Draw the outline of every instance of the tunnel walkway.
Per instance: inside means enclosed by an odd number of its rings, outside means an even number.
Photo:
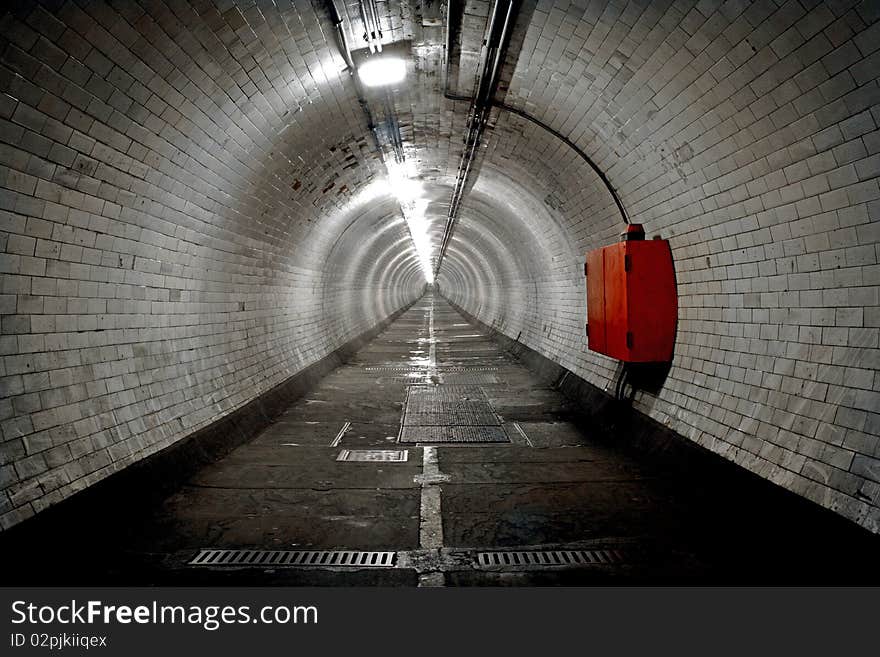
[[[539,379],[440,297],[428,293],[346,363],[285,411],[267,430],[212,465],[203,468],[155,511],[143,517],[107,518],[108,536],[94,546],[83,536],[66,538],[67,548],[80,547],[93,561],[80,557],[77,567],[58,561],[62,578],[93,583],[198,583],[466,585],[475,584],[568,584],[675,581],[772,582],[803,581],[806,567],[816,581],[865,581],[872,555],[822,528],[828,512],[813,506],[805,517],[739,483],[708,480],[629,453],[615,445],[621,437],[599,435],[553,387]],[[354,567],[342,560],[369,559]],[[270,559],[260,564],[234,562]]]
[[[174,531],[163,537],[162,545],[188,559],[198,548],[327,549],[395,550],[411,552],[423,583],[504,578],[522,579],[549,574],[539,567],[455,571],[457,561],[467,564],[473,554],[455,554],[456,548],[465,550],[544,546],[577,549],[601,548],[588,570],[603,577],[630,566],[610,562],[623,560],[621,548],[634,536],[657,531],[655,513],[667,496],[645,485],[652,473],[603,446],[586,444],[585,437],[569,419],[570,411],[558,393],[541,384],[442,299],[428,294],[383,333],[286,412],[258,438],[200,474],[166,504],[163,516]],[[405,456],[404,462],[340,462],[339,457],[388,458]],[[453,554],[420,554],[449,547]]]
[[[253,441],[198,474],[162,508],[154,529],[155,551],[168,553],[173,568],[181,568],[201,548],[398,551],[398,562],[410,560],[415,567],[392,573],[377,570],[348,575],[354,579],[409,582],[418,577],[422,584],[475,583],[488,579],[523,581],[558,577],[569,567],[508,564],[471,568],[477,551],[506,548],[564,550],[574,565],[578,556],[585,560],[580,574],[603,578],[632,571],[633,538],[663,532],[657,521],[659,509],[672,503],[650,470],[600,444],[592,444],[571,420],[571,411],[558,393],[542,384],[441,298],[429,293],[344,366],[336,370]],[[327,581],[329,572],[297,572],[308,581]],[[342,461],[342,457],[372,459],[400,458],[404,461]],[[205,567],[198,572],[205,577],[230,569]],[[344,570],[328,578],[347,580]],[[278,568],[281,578],[292,575]]]

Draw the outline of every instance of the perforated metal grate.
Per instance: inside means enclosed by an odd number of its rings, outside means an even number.
[[[492,360],[504,360],[504,356],[473,356],[459,355],[460,352],[454,351],[453,352],[440,350],[438,356],[454,361]],[[449,367],[458,367],[460,366],[457,361],[456,364]],[[460,367],[467,367],[465,364]]]
[[[439,375],[443,384],[498,384],[499,380],[497,376],[493,374],[483,373],[450,372]]]
[[[484,568],[500,568],[507,569],[526,568],[573,567],[616,564],[624,561],[623,555],[617,550],[611,549],[595,549],[593,550],[531,550],[509,551],[485,551],[476,553],[475,558],[477,567]]]
[[[487,402],[483,400],[459,399],[440,399],[424,396],[411,396],[408,401],[406,412],[410,414],[441,413],[468,412],[491,412],[491,408]]]
[[[408,355],[409,352],[419,350],[419,345],[413,342],[407,343],[402,341],[401,343],[390,343],[378,344],[374,342],[361,353],[394,354]]]
[[[399,442],[422,443],[509,442],[506,433],[500,428],[501,420],[495,413],[482,388],[476,385],[424,385],[409,387],[404,412]],[[493,431],[480,431],[488,428],[498,428]]]
[[[506,443],[511,442],[503,428],[499,426],[404,426],[401,431],[399,442],[404,443]]]
[[[382,376],[377,380],[381,383],[400,383],[408,385],[423,385],[426,379],[426,375],[422,373],[418,375],[402,376]]]
[[[370,366],[362,368],[364,371],[375,372],[391,372],[398,373],[402,372],[425,373],[426,368],[414,368],[410,365],[388,365],[384,366]],[[497,371],[499,367],[473,367],[454,365],[446,365],[438,364],[435,369],[441,373],[450,372],[474,372]]]
[[[497,371],[499,367],[474,367],[454,365],[441,365],[437,367],[442,373],[451,372],[474,372],[493,371]]]
[[[407,366],[401,366],[397,367],[391,366],[383,366],[379,367],[365,367],[363,371],[372,372],[387,372],[399,375],[404,374],[411,374],[424,375],[427,370],[424,368],[414,368]]]
[[[484,410],[458,410],[446,412],[426,413],[411,413],[407,411],[404,421],[404,426],[491,426],[498,425],[502,423],[487,404]]]
[[[220,549],[201,549],[188,565],[217,567],[226,566],[251,567],[333,567],[356,568],[391,568],[395,566],[397,553],[393,551],[353,551],[331,550],[318,551],[290,550],[250,550]]]
[[[486,400],[485,392],[478,386],[470,385],[423,385],[409,387],[407,403],[411,403],[417,400],[426,399],[441,401],[472,400]]]
[[[437,352],[446,354],[463,353],[469,356],[478,356],[497,357],[499,353],[498,349],[473,341],[459,341],[453,344],[446,342],[437,347]]]
[[[408,450],[353,450],[343,449],[337,457],[336,461],[357,462],[406,462],[408,459]]]

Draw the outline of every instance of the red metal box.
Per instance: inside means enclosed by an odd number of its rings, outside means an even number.
[[[667,240],[644,240],[637,237],[642,229],[639,225],[631,225],[627,233],[636,237],[588,253],[585,271],[587,277],[588,345],[590,350],[627,362],[667,362],[672,360],[677,320],[677,298],[671,249]]]

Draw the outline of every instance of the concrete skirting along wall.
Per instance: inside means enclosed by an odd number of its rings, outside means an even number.
[[[486,324],[447,298],[448,302],[470,321],[489,333],[491,337],[548,385],[557,389],[578,408],[579,419],[587,425],[590,434],[642,457],[647,457],[696,481],[710,482],[715,486],[723,486],[722,482],[730,482],[730,489],[739,491],[741,505],[759,504],[765,512],[771,515],[775,512],[787,518],[803,517],[803,526],[813,528],[817,531],[830,531],[839,536],[849,535],[857,537],[870,535],[842,516],[739,466],[664,426],[626,403],[617,401],[610,395],[566,368],[515,339]]]
[[[380,333],[416,302],[412,302],[397,310],[381,322],[236,410],[168,447],[125,468],[19,524],[0,533],[0,542],[7,548],[26,548],[44,539],[54,544],[62,536],[75,536],[83,518],[92,524],[96,518],[105,518],[104,526],[113,527],[114,519],[129,517],[135,510],[147,508],[163,500],[201,467],[217,460],[258,435],[286,408]]]

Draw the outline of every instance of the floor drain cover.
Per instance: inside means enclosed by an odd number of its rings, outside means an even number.
[[[510,551],[489,551],[476,553],[476,563],[479,568],[501,568],[505,569],[528,568],[566,567],[576,567],[594,565],[607,565],[619,563],[623,561],[622,555],[616,550],[610,549],[597,549],[595,550],[532,550]]]
[[[189,565],[217,567],[221,566],[282,567],[335,567],[358,568],[392,568],[396,562],[396,551],[354,551],[332,550],[317,551],[267,550],[202,549],[189,563]]]
[[[353,450],[345,449],[340,451],[336,461],[357,462],[406,462],[408,459],[408,450]]]
[[[496,426],[403,426],[399,440],[400,443],[510,443],[509,439],[503,428]]]

